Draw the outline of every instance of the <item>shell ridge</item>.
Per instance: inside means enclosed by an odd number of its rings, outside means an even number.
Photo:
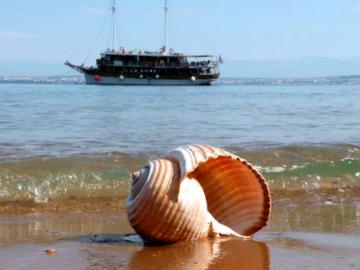
[[[154,181],[153,185],[147,191],[147,195],[155,198],[156,199],[149,202],[140,200],[136,208],[140,213],[136,213],[136,209],[133,213],[133,215],[138,216],[137,220],[133,222],[136,227],[139,223],[142,226],[150,226],[152,219],[148,219],[148,215],[154,215],[154,220],[158,220],[160,215],[163,214],[162,211],[163,207],[165,204],[162,199],[166,198],[168,194],[167,192],[169,188],[168,187],[173,183],[172,178],[175,176],[169,173],[164,178],[168,180],[164,185],[159,185],[164,183],[164,181],[161,183]],[[158,166],[158,170],[154,170],[150,177],[157,177],[163,174],[169,164],[167,160],[158,160],[154,161],[162,166]],[[159,222],[156,223],[159,224]]]
[[[131,215],[137,217],[136,221],[133,222],[136,227],[140,222],[141,224],[145,218],[146,220],[146,214],[147,216],[148,209],[152,209],[154,205],[157,205],[162,198],[162,190],[160,187],[160,192],[158,192],[159,186],[156,182],[150,184],[152,185],[143,186],[142,193],[138,193],[138,197],[134,198],[132,207],[129,207],[132,211]],[[149,180],[159,175],[163,169],[164,166],[161,166],[161,160],[156,160],[152,162],[150,167],[151,173],[149,173],[148,178],[146,182],[149,183]],[[155,200],[151,200],[150,202],[144,201],[148,197],[152,197],[155,191],[158,195]],[[154,166],[155,164],[159,164],[159,166]]]
[[[179,239],[182,239],[182,235],[184,229],[185,231],[184,225],[188,220],[189,222],[189,217],[186,212],[187,212],[188,208],[191,204],[190,198],[186,196],[182,196],[181,195],[183,194],[180,193],[184,192],[184,191],[180,189],[180,191],[179,198],[181,196],[182,199],[179,203],[179,208],[183,214],[177,219],[176,226],[177,224],[175,231],[173,232],[173,236],[175,237],[179,237]],[[183,179],[183,182],[185,185],[188,184],[188,179]],[[181,186],[184,187],[184,185]]]
[[[200,204],[197,204],[197,206],[196,210],[199,210],[197,211],[190,211],[190,215],[185,218],[187,219],[183,219],[179,226],[179,227],[183,229],[179,231],[179,234],[182,235],[188,226],[195,224],[201,224],[201,222],[197,222],[200,217],[201,219],[201,214],[199,217],[199,212],[202,211],[207,211],[207,204],[206,197],[201,185],[198,181],[192,179],[186,178],[187,179],[183,180],[187,182],[189,186],[186,188],[192,188],[192,192],[195,189],[192,187],[196,187],[197,194],[195,195],[196,199],[200,201]],[[188,210],[189,209],[185,206],[192,205],[192,200],[194,199],[190,196],[187,196],[189,191],[183,189],[181,194],[184,199],[182,204],[181,205],[184,210]],[[199,235],[205,235],[207,232],[205,227],[201,230],[198,226],[197,231],[195,228],[194,230],[195,234]]]

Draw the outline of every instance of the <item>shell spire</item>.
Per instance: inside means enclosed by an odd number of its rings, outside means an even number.
[[[135,231],[145,240],[150,241],[170,243],[185,240],[191,240],[208,237],[227,236],[233,236],[247,238],[262,228],[267,224],[270,215],[271,201],[268,187],[264,178],[251,164],[237,156],[219,148],[203,145],[190,145],[177,148],[162,159],[152,161],[138,172],[133,174],[132,188],[126,204],[128,218]]]

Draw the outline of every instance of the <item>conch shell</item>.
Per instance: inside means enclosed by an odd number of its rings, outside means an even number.
[[[190,145],[177,148],[164,158],[152,161],[138,172],[134,173],[131,190],[126,203],[127,214],[130,223],[136,232],[145,240],[151,242],[171,243],[186,240],[192,240],[209,237],[226,236],[232,236],[248,238],[267,224],[269,218],[271,201],[268,186],[263,176],[251,165],[246,161],[237,156],[218,148],[202,145]]]

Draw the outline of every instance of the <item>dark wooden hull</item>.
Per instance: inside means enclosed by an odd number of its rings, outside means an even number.
[[[86,84],[96,84],[119,85],[210,85],[211,82],[219,78],[219,74],[206,75],[202,74],[196,70],[186,69],[149,69],[143,68],[133,69],[135,68],[123,69],[85,69],[81,69],[85,75]]]

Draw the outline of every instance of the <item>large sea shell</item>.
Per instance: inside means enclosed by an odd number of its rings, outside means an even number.
[[[145,240],[152,242],[172,243],[184,240],[192,240],[209,237],[226,236],[249,237],[266,225],[269,218],[271,201],[267,184],[263,176],[251,165],[245,160],[219,148],[202,145],[190,145],[176,149],[164,158],[152,161],[138,172],[134,173],[131,191],[126,203],[127,213],[130,223],[136,232]]]

